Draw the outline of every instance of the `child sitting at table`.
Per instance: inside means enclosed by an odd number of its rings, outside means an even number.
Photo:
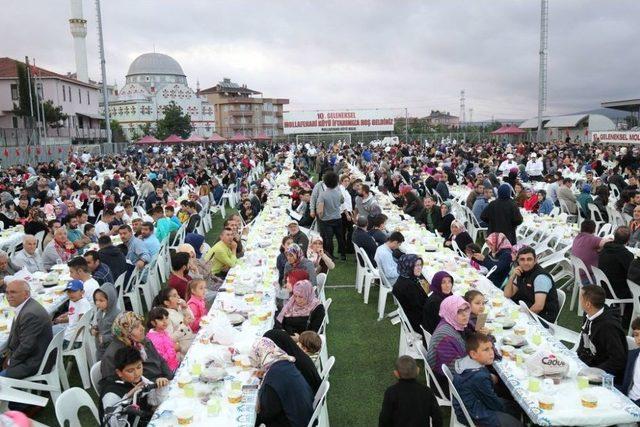
[[[499,398],[494,389],[493,379],[487,367],[493,363],[494,359],[493,343],[489,337],[480,333],[474,333],[469,335],[465,341],[467,356],[456,361],[453,376],[453,385],[458,392],[473,422],[479,427],[489,427],[502,426],[507,427],[524,426],[518,419],[519,409],[515,403]],[[453,405],[458,421],[464,421],[465,417],[459,403],[454,399]]]
[[[147,337],[153,344],[158,353],[164,358],[168,366],[172,371],[176,370],[180,363],[181,356],[180,352],[180,345],[174,341],[168,333],[169,317],[168,311],[162,307],[158,306],[151,309],[148,314],[148,321],[147,326],[148,328]]]
[[[640,355],[640,316],[632,321],[631,326],[632,332],[632,336],[638,348],[629,351],[622,385],[622,392],[626,394],[636,405],[640,406],[640,381],[634,381],[636,380],[635,376],[640,374],[640,358],[637,356]]]
[[[152,382],[143,376],[143,357],[138,349],[131,347],[124,347],[117,350],[114,356],[115,373],[103,378],[99,382],[101,418],[106,421],[102,414],[113,411],[120,401],[132,397],[134,393]],[[154,406],[160,403],[161,388],[166,386],[170,382],[165,378],[158,378],[155,382],[158,388],[147,393],[138,393],[137,403],[143,415],[140,419],[140,425],[147,425],[154,410]],[[115,415],[103,425],[112,426],[121,426]],[[132,426],[136,415],[132,414],[127,417]]]
[[[58,332],[64,329],[64,344],[65,348],[75,339],[74,348],[80,347],[82,342],[82,333],[76,339],[75,335],[77,331],[77,325],[84,314],[91,310],[91,305],[88,300],[84,297],[84,288],[82,280],[70,280],[66,286],[65,291],[69,299],[69,306],[67,312],[57,317],[53,321],[54,325],[53,330],[54,335]]]
[[[429,426],[438,427],[443,425],[441,412],[434,394],[430,388],[416,381],[420,370],[412,357],[404,355],[398,358],[395,364],[394,376],[398,379],[397,383],[389,387],[385,392],[381,411],[379,415],[379,427]]]
[[[298,339],[297,341],[298,345],[304,352],[310,356],[315,356],[321,350],[322,346],[322,340],[318,333],[314,331],[305,331],[298,335]]]
[[[101,359],[103,354],[113,339],[112,326],[114,320],[121,310],[118,306],[118,293],[114,286],[110,283],[104,283],[99,289],[94,292],[93,298],[96,309],[95,324],[92,326],[91,333],[95,338],[96,342],[96,355],[97,361]]]
[[[202,279],[194,279],[189,282],[187,296],[189,297],[187,303],[193,315],[193,320],[190,325],[191,330],[195,333],[200,329],[200,321],[202,317],[206,315],[205,295],[206,289],[206,281]]]

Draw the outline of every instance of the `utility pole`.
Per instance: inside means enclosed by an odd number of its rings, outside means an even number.
[[[100,0],[95,0],[96,11],[97,15],[98,33],[99,47],[101,67],[103,100],[104,110],[105,125],[107,137],[107,142],[108,144],[112,143],[112,138],[110,126],[109,109],[109,99],[107,87],[106,68],[102,24]]]
[[[473,108],[469,108],[469,122],[472,123],[473,121],[473,113],[474,109]]]
[[[542,142],[543,138],[542,119],[543,114],[546,108],[547,96],[547,73],[548,27],[548,0],[541,0],[540,42],[539,59],[539,71],[538,94],[538,116],[537,139],[536,137],[537,142]]]
[[[460,123],[461,127],[465,125],[466,120],[465,107],[465,91],[463,88],[460,93]]]
[[[408,143],[408,110],[405,106],[405,143]]]

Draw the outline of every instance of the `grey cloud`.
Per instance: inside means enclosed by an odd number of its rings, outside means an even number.
[[[459,113],[459,90],[467,89],[467,106],[474,108],[474,118],[504,117],[523,118],[534,115],[537,108],[539,2],[530,0],[382,1],[238,1],[102,0],[109,82],[123,83],[129,63],[139,54],[154,50],[174,56],[181,63],[193,88],[197,78],[204,88],[226,76],[262,91],[267,96],[290,97],[292,109],[346,107],[408,107],[412,114],[423,114],[433,107]],[[549,114],[557,114],[598,107],[601,100],[638,96],[632,76],[639,62],[634,52],[639,2],[632,0],[607,1],[569,0],[550,3]],[[74,70],[72,42],[67,23],[69,11],[67,2],[4,0],[4,24],[0,30],[3,55],[21,59],[25,54],[36,58],[39,64],[60,72]],[[91,77],[99,76],[93,1],[84,0],[84,13],[89,22],[88,50]]]

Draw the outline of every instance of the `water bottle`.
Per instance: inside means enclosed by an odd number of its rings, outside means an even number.
[[[602,386],[607,389],[609,390],[613,390],[614,388],[614,376],[608,373],[606,373],[602,375]]]

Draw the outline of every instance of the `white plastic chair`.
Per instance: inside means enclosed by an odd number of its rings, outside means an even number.
[[[326,328],[327,322],[328,324],[327,318],[326,312],[327,314],[332,303],[332,299],[328,298],[323,304],[325,309],[325,315],[322,323],[318,331],[318,334],[325,334]]]
[[[435,386],[435,394],[437,402],[439,406],[451,406],[451,400],[442,389],[433,371],[427,361],[427,350],[423,345],[419,345],[418,349],[424,361],[424,372],[426,385],[433,389]]]
[[[630,351],[635,349],[639,347],[635,344],[635,340],[634,338],[630,336],[626,336],[626,339],[629,352]]]
[[[313,405],[314,409],[312,416],[307,426],[308,427],[313,427],[316,423],[316,419],[318,422],[318,426],[328,425],[328,420],[321,420],[321,413],[324,412],[323,408],[326,407],[326,398],[331,384],[327,381],[323,381],[320,386],[315,396]]]
[[[443,364],[441,369],[447,378],[449,384],[450,396],[452,403],[455,399],[460,407],[464,415],[465,419],[465,423],[460,422],[457,418],[455,411],[452,404],[450,427],[466,426],[471,427],[475,427],[475,424],[468,411],[463,401],[460,396],[453,383],[453,376],[447,365]]]
[[[592,266],[592,272],[593,272],[596,284],[603,287],[603,289],[608,290],[612,298],[606,300],[606,303],[610,305],[613,304],[620,304],[620,311],[621,315],[624,314],[625,306],[627,304],[634,304],[633,298],[628,298],[624,299],[617,296],[608,278],[604,272],[600,269],[598,267]]]
[[[45,235],[45,231],[43,230],[35,234],[35,237],[37,241],[37,249],[42,250],[40,251],[44,250],[43,242],[44,240]]]
[[[97,408],[90,395],[84,390],[77,387],[68,389],[61,395],[55,403],[56,418],[60,426],[65,426],[65,422],[69,422],[70,427],[81,426],[82,424],[78,417],[78,412],[81,407],[88,407],[97,423],[100,424],[100,421]]]
[[[53,338],[49,344],[37,373],[35,375],[22,379],[26,382],[41,383],[43,382],[47,384],[47,391],[50,392],[52,401],[56,401],[61,394],[63,387],[68,390],[69,384],[63,362],[62,354],[63,350],[64,331],[60,331]],[[49,370],[45,372],[47,363],[53,351],[55,351],[55,362]]]
[[[101,361],[98,361],[91,367],[90,372],[90,377],[92,386],[96,394],[99,395],[98,386],[99,383],[102,378],[101,371]]]
[[[452,248],[453,250],[456,254],[464,259],[468,259],[468,258],[465,252],[462,251],[455,240],[455,239],[452,238],[451,241]]]
[[[597,234],[597,236],[601,237],[601,238],[606,236],[610,234],[612,234],[613,229],[613,225],[610,223],[604,223],[599,230]]]
[[[76,330],[74,335],[63,350],[63,357],[69,356],[74,358],[82,381],[83,387],[86,389],[90,387],[90,380],[87,353],[88,351],[87,347],[88,342],[94,339],[90,333],[91,323],[94,313],[94,309],[92,308],[81,317],[76,326]],[[73,348],[77,343],[81,344],[77,348]],[[71,365],[67,365],[67,373],[69,370]]]
[[[589,271],[584,262],[579,258],[573,255],[570,256],[570,257],[573,268],[573,275],[574,279],[571,299],[570,306],[570,310],[573,310],[574,305],[577,301],[579,291],[582,286],[582,275],[589,279],[590,283],[594,281],[592,275]],[[579,302],[577,305],[577,312],[580,316],[582,312]]]
[[[323,381],[327,379],[335,363],[335,356],[331,356],[323,365],[322,371],[320,372],[320,376]]]
[[[316,281],[317,285],[316,289],[318,297],[322,303],[326,300],[325,292],[324,288],[326,283],[327,277],[327,273],[319,273],[316,277]]]
[[[431,337],[432,337],[432,334],[425,330],[423,326],[421,324],[420,326],[424,339],[424,343],[426,347],[427,351],[429,346]]]
[[[356,258],[357,263],[356,266],[356,274],[355,287],[358,293],[361,293],[364,279],[364,275],[366,267],[364,260],[359,252],[359,247],[353,242],[354,251]]]
[[[632,294],[633,305],[631,319],[635,319],[636,317],[640,316],[640,285],[628,279],[627,281],[628,286]],[[630,324],[628,333],[631,335],[632,329]]]
[[[386,305],[387,296],[392,292],[393,286],[389,283],[387,278],[384,274],[379,272],[380,284],[378,303],[378,319],[379,321],[383,319]]]
[[[400,319],[401,326],[401,330],[398,356],[408,355],[416,359],[421,359],[422,357],[418,349],[421,344],[422,346],[422,339],[421,335],[415,332],[412,327],[401,306],[394,297],[394,300],[398,307],[398,315]]]
[[[555,319],[553,323],[557,324],[558,319],[565,303],[566,299],[566,294],[563,290],[559,289],[556,290],[557,293],[559,309]]]
[[[364,303],[368,304],[369,295],[371,286],[374,281],[380,282],[380,276],[377,268],[373,266],[373,265],[366,252],[363,248],[359,248],[360,253],[365,263],[364,284],[363,282],[364,290]]]
[[[599,210],[596,205],[592,203],[587,203],[587,207],[589,211],[589,215],[590,219],[594,221],[596,224],[596,230],[597,232],[600,228],[605,222]]]

